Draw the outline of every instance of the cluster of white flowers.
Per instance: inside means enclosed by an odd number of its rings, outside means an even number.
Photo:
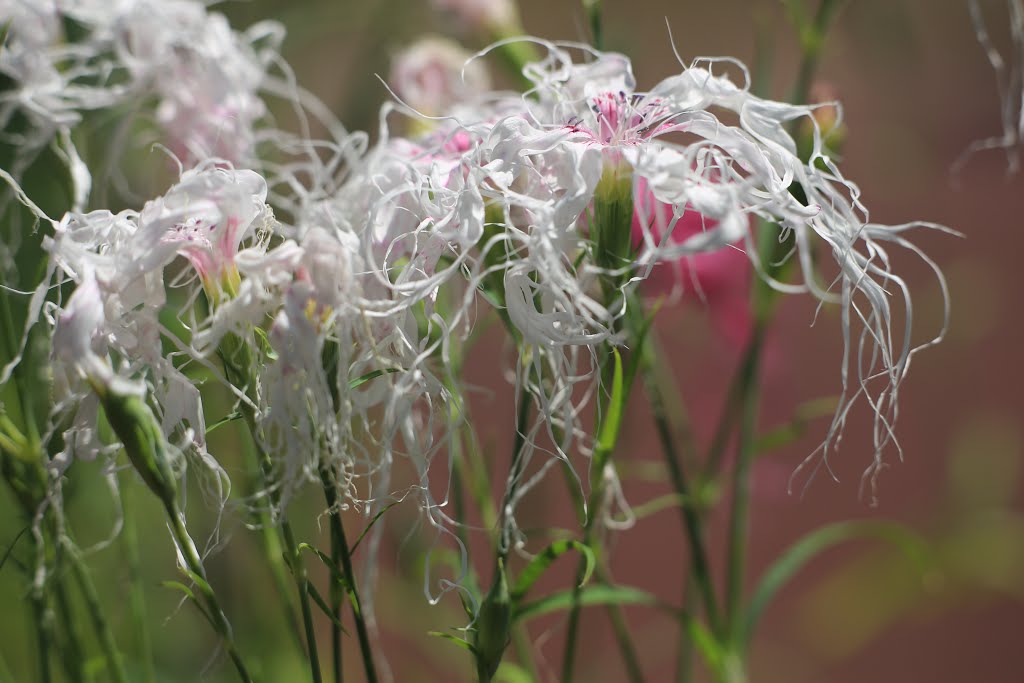
[[[220,474],[215,454],[207,452],[202,396],[190,369],[201,366],[234,392],[272,466],[272,504],[283,506],[297,487],[329,470],[344,501],[371,506],[393,496],[392,464],[407,461],[431,521],[445,527],[444,496],[430,491],[429,466],[464,418],[461,378],[454,376],[450,354],[488,308],[504,321],[517,344],[516,389],[536,406],[524,437],[523,464],[505,513],[512,526],[515,503],[552,465],[590,454],[594,440],[582,426],[582,410],[602,387],[600,368],[610,346],[622,344],[631,290],[660,265],[740,245],[763,274],[751,225],[777,226],[792,239],[802,278],[772,286],[840,304],[847,352],[842,373],[844,399],[823,447],[826,458],[857,398],[867,401],[876,416],[874,473],[892,436],[897,394],[912,357],[910,290],[891,269],[885,246],[894,244],[919,253],[904,235],[909,227],[871,224],[855,185],[844,179],[823,146],[812,106],[777,103],[751,94],[745,68],[733,60],[699,60],[646,92],[638,91],[628,58],[578,45],[534,41],[543,56],[523,70],[531,86],[525,93],[491,92],[477,72],[483,52],[463,67],[447,48],[421,47],[422,73],[399,61],[394,87],[402,101],[384,106],[378,144],[364,154],[361,136],[340,136],[308,157],[315,173],[276,169],[253,159],[257,120],[267,111],[258,96],[281,36],[277,28],[262,24],[241,35],[196,2],[136,0],[110,3],[13,3],[10,41],[0,66],[18,85],[0,112],[25,111],[40,131],[68,129],[85,111],[148,95],[157,98],[154,115],[190,167],[168,191],[136,211],[73,211],[57,222],[45,243],[51,266],[34,302],[53,329],[53,369],[71,418],[64,461],[103,449],[94,431],[97,406],[88,389],[96,382],[148,395],[170,443]],[[802,159],[789,129],[802,118],[813,126],[811,153]],[[56,16],[72,19],[91,36],[84,43],[61,38]],[[836,264],[824,283],[813,254],[824,246]],[[703,227],[682,240],[672,232],[696,212]],[[390,128],[398,112],[415,136],[396,137]],[[67,300],[42,301],[46,291],[66,292],[68,282],[75,287]],[[554,455],[530,470],[531,457],[545,449]],[[296,88],[295,106],[310,106]],[[894,292],[903,311],[892,315]]]

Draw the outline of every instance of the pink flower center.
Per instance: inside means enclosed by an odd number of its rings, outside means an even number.
[[[647,100],[641,95],[627,95],[623,90],[616,93],[606,92],[592,98],[590,109],[592,114],[586,118],[574,117],[566,124],[572,131],[586,135],[595,143],[608,146],[627,145],[634,145],[650,138],[662,130],[662,124],[668,111],[658,99]]]

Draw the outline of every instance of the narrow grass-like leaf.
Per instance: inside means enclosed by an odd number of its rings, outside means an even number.
[[[354,389],[378,377],[388,374],[396,373],[401,371],[401,368],[387,368],[372,371],[349,381],[349,389]]]
[[[236,420],[243,418],[243,414],[238,411],[234,411],[207,428],[206,433],[207,435],[222,426]]]
[[[350,554],[354,554],[360,543],[376,522],[380,519],[383,514],[400,502],[401,501],[395,501],[387,505],[374,515],[352,545],[350,549]]]
[[[779,590],[798,572],[813,559],[829,548],[850,540],[859,539],[877,539],[891,544],[905,553],[909,558],[923,567],[927,564],[929,550],[926,540],[900,523],[870,520],[840,522],[817,529],[800,539],[786,550],[783,554],[763,575],[750,601],[739,635],[739,645],[744,648],[748,645],[761,614]]]
[[[656,607],[671,610],[675,609],[666,605],[653,594],[639,589],[624,586],[592,585],[580,589],[562,591],[533,602],[518,607],[513,616],[513,620],[524,620],[550,613],[572,608],[574,604],[581,606],[612,605],[634,605]]]
[[[527,566],[523,569],[513,587],[511,594],[513,602],[519,602],[526,594],[541,575],[560,557],[571,550],[575,550],[582,554],[586,564],[582,579],[581,586],[587,583],[594,569],[596,560],[592,549],[577,540],[560,540],[552,543],[533,558]]]
[[[428,631],[427,635],[438,637],[446,640],[454,644],[467,650],[476,656],[476,651],[472,644],[466,640],[445,632],[433,631]]]
[[[321,610],[346,636],[349,635],[338,618],[334,614],[332,609],[326,602],[317,590],[311,583],[307,583],[307,592],[314,602]]]
[[[322,551],[308,543],[301,543],[296,547],[300,551],[307,551],[316,555],[321,561],[331,574],[332,578],[336,581],[347,591],[349,587],[348,581],[344,575],[337,567],[332,559]]]

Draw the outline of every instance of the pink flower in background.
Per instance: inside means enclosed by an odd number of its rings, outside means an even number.
[[[748,256],[742,251],[743,245],[741,241],[717,251],[684,256],[673,262],[657,263],[643,285],[649,295],[674,297],[679,296],[706,308],[716,331],[737,347],[748,339],[752,323],[750,303],[751,264]],[[637,209],[634,213],[632,228],[632,239],[635,249],[640,246],[644,238],[644,220],[650,221],[647,227],[655,240],[667,239],[667,244],[680,244],[702,231],[714,228],[717,222],[689,208],[677,222],[670,235],[666,239],[665,233],[673,215],[673,206],[656,201],[644,178],[639,178],[633,198]]]

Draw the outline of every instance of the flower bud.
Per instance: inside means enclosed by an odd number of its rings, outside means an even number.
[[[512,618],[512,605],[504,562],[499,560],[494,581],[490,590],[481,605],[476,619],[473,643],[476,658],[478,678],[481,683],[490,682],[497,670],[509,641]]]
[[[100,399],[108,421],[122,443],[132,465],[152,492],[159,498],[169,510],[176,506],[176,481],[170,462],[166,441],[156,418],[142,397],[135,393],[120,392],[114,386],[95,381],[90,382]]]

